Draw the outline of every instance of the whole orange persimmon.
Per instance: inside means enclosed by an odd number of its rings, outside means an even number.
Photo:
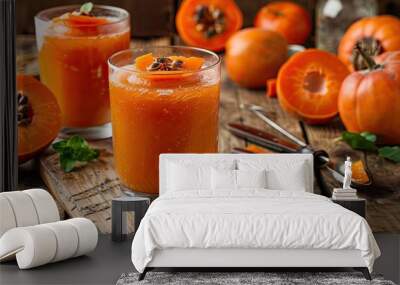
[[[353,57],[353,51],[357,43],[364,46],[368,49],[370,54],[377,55],[381,54],[384,52],[400,50],[400,19],[396,17],[388,15],[378,15],[380,16],[366,17],[356,22],[351,25],[343,36],[338,47],[338,56],[350,69],[354,63],[356,63]],[[360,61],[363,59],[359,57]]]
[[[287,58],[288,50],[287,42],[283,36],[276,32],[264,30],[260,28],[248,28],[240,31],[231,37],[227,43],[226,48],[225,62],[228,75],[234,82],[243,87],[250,88],[256,88],[265,87],[266,79],[275,78],[280,68]]]
[[[354,132],[362,132],[367,131],[375,134],[382,138],[385,143],[394,144],[400,144],[400,52],[388,52],[377,59],[377,62],[358,48],[358,51],[364,59],[368,69],[351,73],[343,82],[340,92],[338,104],[340,116],[347,130]]]
[[[257,14],[254,21],[254,26],[269,30],[272,30],[281,33],[287,40],[289,44],[304,44],[311,32],[312,24],[311,18],[307,10],[306,10],[301,6],[292,2],[286,1],[276,1],[268,4],[261,8]]]

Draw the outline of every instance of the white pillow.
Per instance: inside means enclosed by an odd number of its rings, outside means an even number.
[[[220,169],[235,169],[236,165],[236,161],[223,159],[212,160],[204,158],[205,159],[192,159],[188,158],[172,159],[167,162],[166,169],[167,176],[166,179],[166,185],[167,191],[203,190],[211,190],[211,168]]]
[[[267,173],[265,169],[261,170],[236,170],[236,175],[237,187],[240,188],[267,188],[267,178],[266,173]]]
[[[212,186],[210,187],[214,190],[222,189],[231,190],[235,190],[237,185],[236,178],[236,170],[224,169],[218,169],[212,168],[211,175],[211,182]]]
[[[241,159],[237,161],[239,170],[266,170],[267,189],[276,190],[301,191],[307,191],[307,189],[312,189],[309,179],[308,171],[309,171],[307,162],[303,160],[299,161],[281,161],[277,160],[249,159]]]
[[[185,165],[173,163],[168,164],[168,177],[167,181],[168,185],[168,189],[171,191],[181,191],[197,189],[211,189],[211,167],[202,167],[190,165]]]
[[[267,171],[267,189],[279,190],[300,191],[306,192],[307,178],[304,173],[303,167],[299,163],[296,167],[290,168],[284,171],[277,169],[272,169]]]
[[[243,188],[267,188],[266,171],[264,170],[231,170],[217,169],[213,168],[211,172],[212,189],[215,190],[221,189],[228,190],[235,190]]]

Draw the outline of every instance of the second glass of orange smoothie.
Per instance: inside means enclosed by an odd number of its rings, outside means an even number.
[[[51,8],[40,12],[35,18],[41,80],[55,95],[62,113],[63,134],[80,134],[87,138],[102,138],[111,136],[109,91],[108,86],[108,69],[107,60],[114,53],[129,48],[130,36],[129,13],[122,9],[109,6],[93,5],[88,3],[84,4],[91,9],[82,13],[82,6],[66,6]]]
[[[220,81],[220,59],[216,54],[202,49],[170,46],[172,47],[155,47],[137,50],[126,50],[113,55],[109,60],[109,78],[115,166],[122,183],[132,191],[153,195],[158,195],[158,170],[159,154],[164,153],[213,153],[218,151],[218,124]]]

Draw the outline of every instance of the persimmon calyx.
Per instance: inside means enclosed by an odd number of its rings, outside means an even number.
[[[17,118],[18,126],[25,126],[29,125],[32,121],[32,118],[33,114],[31,105],[29,101],[28,97],[21,92],[18,92],[18,97],[17,101],[18,105],[17,112]]]
[[[196,30],[202,33],[206,38],[210,38],[219,34],[223,33],[225,29],[225,16],[224,12],[220,9],[212,5],[209,6],[205,5],[198,5],[195,10],[193,17],[196,23]]]
[[[366,69],[373,70],[380,68],[381,66],[376,63],[373,58],[381,53],[382,49],[381,44],[376,40],[372,38],[366,38],[356,43],[353,53],[353,65],[355,70],[362,70]]]
[[[278,17],[284,16],[284,13],[278,10],[279,9],[267,8],[267,12],[268,12]]]
[[[182,69],[183,64],[183,60],[173,60],[167,57],[156,57],[158,58],[154,58],[153,63],[149,66],[147,67],[147,71],[176,71]]]

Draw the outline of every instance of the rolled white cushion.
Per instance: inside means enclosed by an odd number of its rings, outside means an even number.
[[[41,189],[31,189],[27,190],[22,191],[29,195],[33,202],[38,216],[39,222],[41,224],[54,222],[60,220],[60,218],[57,206],[53,198],[50,193],[45,190]]]
[[[51,262],[55,262],[73,257],[78,249],[78,234],[74,227],[70,223],[62,222],[55,222],[53,223],[43,224],[43,226],[48,228],[53,231],[56,237],[57,246],[55,255]]]
[[[85,218],[73,218],[75,219],[66,220],[65,222],[70,224],[76,229],[78,236],[78,247],[74,255],[74,257],[85,254],[95,249],[97,245],[98,239],[98,232],[96,227],[93,222]]]
[[[15,256],[20,269],[27,269],[73,257],[85,254],[95,249],[98,239],[98,235],[96,227],[90,220],[83,218],[76,218],[68,220],[56,222],[48,224],[44,224],[27,227],[17,227],[6,232],[0,239],[0,261],[8,260],[11,257]]]
[[[14,213],[15,218],[17,227],[22,227],[35,225],[39,223],[38,215],[35,208],[33,201],[30,196],[22,191],[15,191],[13,192],[6,192],[0,193],[0,196],[5,197],[9,201]]]
[[[52,230],[42,225],[37,225],[35,226],[14,228],[6,232],[0,239],[0,260],[6,257],[9,257],[15,254],[19,268],[22,269],[27,269],[45,264],[51,262],[55,255],[57,246],[56,237]]]
[[[7,231],[10,229],[14,228],[17,226],[14,214],[10,203],[6,197],[0,196],[0,237]]]

